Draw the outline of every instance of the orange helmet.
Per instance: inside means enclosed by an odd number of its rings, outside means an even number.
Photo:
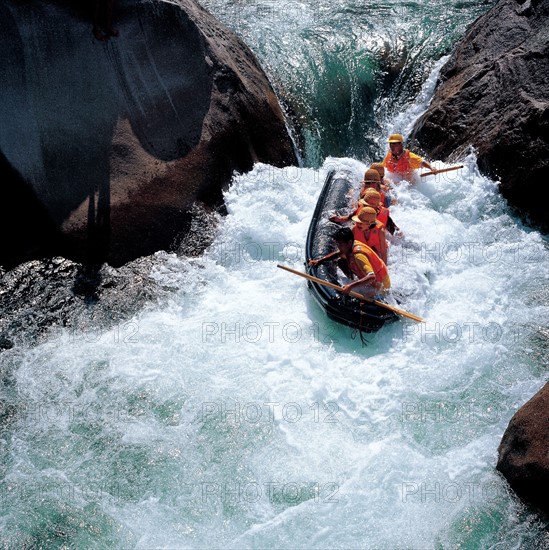
[[[370,169],[375,169],[379,173],[381,178],[383,178],[385,171],[385,167],[382,162],[376,162],[371,164]]]
[[[374,169],[370,168],[371,169],[366,170],[364,174],[364,182],[375,182],[379,183],[381,181],[381,177],[378,171]]]
[[[359,202],[362,206],[372,206],[375,208],[380,206],[381,200],[381,194],[373,188],[367,188],[363,194]]]

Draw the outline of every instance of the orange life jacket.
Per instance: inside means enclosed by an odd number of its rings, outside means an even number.
[[[406,175],[411,172],[410,161],[410,151],[405,148],[403,154],[396,160],[391,153],[392,152],[388,152],[384,160],[384,164],[387,170],[392,173],[396,173],[402,175]]]
[[[359,229],[357,225],[354,225],[352,229],[354,239],[363,243],[364,243],[374,250],[381,257],[381,247],[380,232],[385,229],[383,223],[376,219],[376,226],[372,229],[368,230],[368,237],[364,232]]]
[[[371,265],[375,275],[376,282],[381,283],[384,281],[388,274],[388,270],[386,265],[374,250],[364,243],[359,241],[354,243],[352,253],[348,259],[348,264],[351,271],[360,279],[366,276],[356,261],[354,255],[358,253],[362,253],[366,255]]]
[[[375,188],[377,187],[369,186],[363,186],[360,193],[360,195],[361,199],[363,195],[367,188],[372,188],[380,193],[380,204],[387,206],[388,206],[389,200],[389,199],[386,194],[385,191],[383,191],[379,185],[377,189]]]
[[[387,205],[388,201],[385,191],[384,191],[380,189],[379,194],[380,192],[380,204],[385,205]]]
[[[389,211],[388,209],[384,207],[380,207],[380,211],[378,212],[377,219],[379,221],[383,224],[384,227],[387,227],[387,224],[389,216]]]

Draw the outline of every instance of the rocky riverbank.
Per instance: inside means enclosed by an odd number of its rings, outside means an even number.
[[[0,75],[0,171],[4,191],[0,207],[2,235],[9,235],[0,251],[0,265],[8,269],[28,260],[59,255],[77,262],[91,263],[106,262],[114,267],[161,250],[175,250],[184,242],[192,254],[203,249],[204,239],[186,239],[190,226],[207,228],[209,211],[222,208],[222,191],[234,172],[248,171],[257,160],[279,166],[296,163],[296,157],[280,106],[268,79],[248,47],[193,0],[166,1],[120,0],[114,3],[113,22],[117,35],[99,41],[92,31],[92,13],[81,4],[62,0],[7,0],[0,5]]]
[[[480,169],[489,176],[500,181],[500,192],[525,220],[545,232],[549,231],[549,217],[543,202],[537,199],[542,196],[549,174],[549,0],[499,0],[492,9],[471,25],[442,69],[434,97],[428,109],[415,125],[411,136],[432,159],[454,160],[464,154],[471,145],[476,150]]]
[[[471,145],[476,150],[479,167],[488,175],[499,180],[501,193],[524,220],[545,232],[549,231],[549,217],[542,198],[549,174],[549,0],[500,0],[493,8],[472,25],[440,72],[440,80],[430,107],[415,125],[411,135],[430,158],[452,161],[463,155]],[[497,468],[505,477],[518,496],[543,514],[549,516],[549,387],[545,386],[513,416],[499,446]]]

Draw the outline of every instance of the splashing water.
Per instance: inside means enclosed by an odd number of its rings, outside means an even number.
[[[276,268],[277,262],[303,269],[305,236],[325,176],[332,168],[350,173],[359,181],[369,161],[378,159],[381,146],[362,156],[328,156],[318,168],[278,168],[258,163],[250,173],[237,175],[225,197],[228,215],[220,219],[215,242],[200,259],[158,252],[149,276],[169,292],[169,301],[101,331],[66,330],[38,345],[2,351],[1,540],[3,547],[214,548],[543,548],[548,542],[542,524],[524,509],[495,470],[497,446],[511,416],[543,383],[548,350],[546,331],[549,252],[545,240],[512,217],[494,182],[479,174],[474,153],[463,159],[463,169],[396,185],[392,216],[406,237],[391,244],[389,260],[393,289],[403,297],[401,307],[427,319],[423,325],[403,319],[367,337],[367,347],[346,327],[331,322],[312,299],[303,280]],[[381,121],[384,132],[397,126],[406,130],[427,105],[436,73],[435,65],[414,103]],[[351,14],[357,6],[340,4],[333,8]],[[306,4],[303,17],[294,22],[306,33]],[[386,13],[391,9],[378,4],[370,9]],[[321,3],[317,14],[329,17]]]
[[[548,251],[540,236],[519,225],[508,213],[494,183],[478,174],[474,157],[469,156],[463,170],[396,187],[392,214],[406,238],[392,245],[389,262],[394,289],[406,297],[402,307],[426,318],[425,324],[402,320],[370,336],[365,348],[348,328],[332,323],[314,303],[301,279],[276,269],[277,262],[302,268],[305,233],[325,174],[334,166],[360,176],[366,165],[349,158],[329,158],[321,170],[258,165],[248,174],[237,176],[226,196],[228,215],[220,221],[217,240],[202,258],[188,259],[161,253],[151,276],[174,291],[168,306],[146,311],[102,333],[71,332],[28,350],[12,349],[2,354],[3,372],[10,375],[3,392],[7,420],[3,440],[3,533],[9,543],[78,547],[96,544],[119,548],[183,547],[378,548],[473,545],[492,547],[503,540],[519,545],[541,536],[540,526],[516,502],[494,469],[498,442],[513,412],[542,385],[547,349],[538,345],[547,308],[538,297],[547,280]]]
[[[243,39],[259,58],[301,139],[300,145],[306,166],[320,167],[327,156],[362,158],[380,155],[386,146],[379,138],[385,124],[414,103],[422,85],[439,59],[447,54],[469,24],[490,7],[494,2],[395,1],[390,3],[376,2],[320,0],[316,1],[290,0],[282,3],[277,0],[262,0],[246,1],[206,0],[203,5]]]

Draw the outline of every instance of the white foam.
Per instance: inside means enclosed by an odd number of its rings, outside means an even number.
[[[348,328],[330,323],[311,298],[302,279],[276,268],[277,262],[303,269],[305,235],[325,175],[331,166],[360,180],[365,166],[356,160],[331,158],[320,171],[259,165],[249,174],[236,177],[226,197],[229,215],[220,220],[217,240],[202,258],[191,260],[164,255],[153,277],[174,290],[171,304],[161,310],[143,312],[128,323],[99,335],[78,334],[45,344],[17,359],[15,372],[19,401],[28,411],[16,420],[17,445],[12,446],[12,479],[38,484],[44,479],[43,456],[50,456],[57,470],[84,495],[87,483],[119,484],[120,498],[99,500],[99,506],[115,525],[137,537],[136,547],[146,548],[154,540],[170,545],[247,547],[269,545],[306,547],[312,539],[325,546],[421,547],[438,540],[454,540],[457,526],[473,514],[501,514],[504,522],[512,523],[514,506],[493,472],[497,444],[513,411],[544,383],[538,365],[521,353],[535,336],[531,328],[547,317],[547,306],[527,304],[547,281],[547,251],[539,234],[525,229],[509,215],[494,183],[479,175],[473,158],[464,159],[465,169],[451,178],[430,180],[395,188],[399,202],[392,215],[407,237],[391,247],[390,267],[394,290],[405,296],[399,307],[425,317],[426,324],[403,320],[367,337],[371,344],[364,348]],[[91,471],[93,482],[78,473]]]

